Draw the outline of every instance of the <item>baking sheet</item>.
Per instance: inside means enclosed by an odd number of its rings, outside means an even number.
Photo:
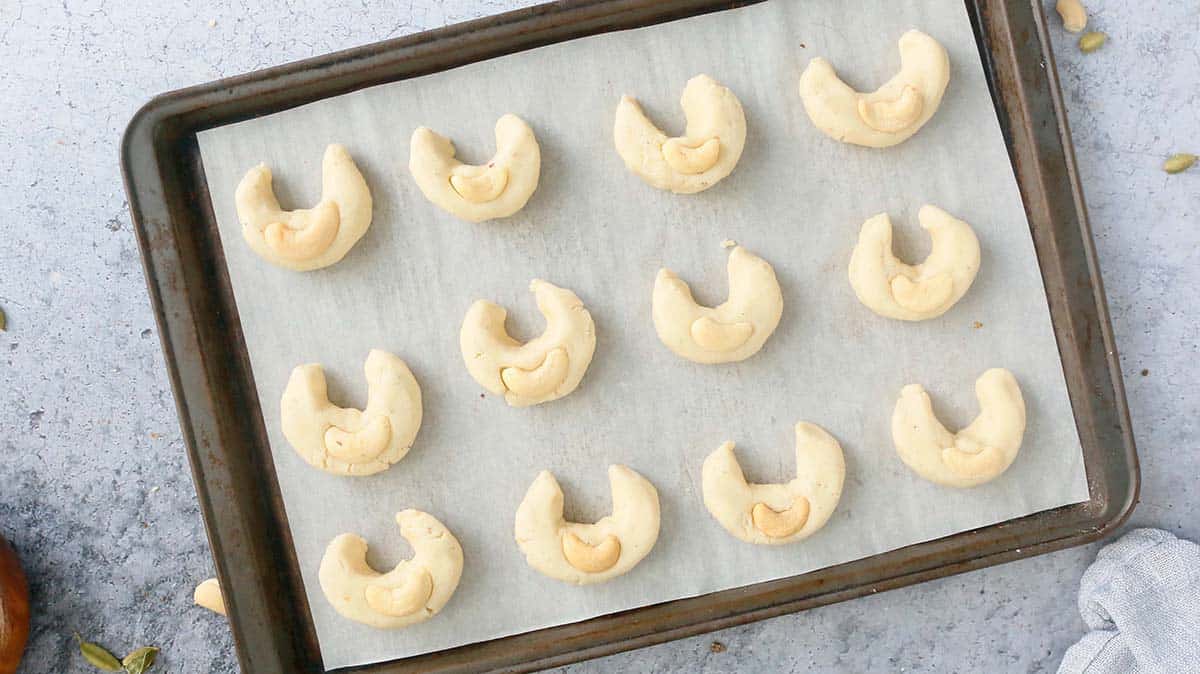
[[[789,576],[1087,499],[1084,466],[1028,227],[964,6],[959,0],[860,3],[767,1],[761,5],[559,44],[412,80],[385,85],[199,134],[200,148],[284,499],[326,667],[334,668],[408,656],[688,596]],[[335,403],[365,405],[362,360],[376,346],[406,359],[423,387],[425,420],[413,450],[403,461],[376,477],[342,478],[314,470],[291,450],[279,430],[278,401],[293,365],[322,362]],[[657,485],[662,503],[662,531],[656,549],[632,572],[603,585],[575,588],[528,569],[511,535],[514,510],[538,470],[551,469],[567,491],[567,517],[587,521],[607,513],[607,464],[626,463]],[[462,364],[456,336],[470,302],[484,297],[510,308],[509,328],[522,340],[540,333],[542,322],[526,286],[535,276],[574,289],[597,321],[597,354],[580,388],[565,399],[530,409],[514,410],[476,386]],[[409,554],[391,515],[409,506],[432,512],[457,535],[467,555],[462,584],[437,618],[401,631],[378,631],[338,617],[321,593],[316,572],[327,541],[347,530],[366,536],[376,568],[387,568]],[[784,482],[794,474],[792,425],[800,419],[818,423],[840,439],[848,476],[839,508],[821,533],[798,545],[765,548],[735,541],[704,510],[699,489],[700,462],[725,439],[736,440],[748,478]],[[244,171],[263,160],[273,167],[279,199],[288,207],[308,207],[319,198],[321,153],[329,141],[346,144],[372,187],[376,210],[371,230],[338,266],[306,274],[287,272],[258,259],[241,240],[232,194]],[[920,381],[930,390],[941,418],[953,428],[975,416],[974,379],[993,365],[1011,369],[1021,384],[1030,416],[1022,453],[1004,477],[974,490],[949,490],[919,480],[896,457],[889,434],[891,408],[902,385]],[[943,318],[912,325],[877,317],[856,301],[844,271],[861,222],[881,210],[892,213],[900,255],[919,260],[929,250],[914,217],[928,201],[972,223],[984,249],[983,265],[971,292]],[[953,77],[941,110],[917,137],[884,152],[835,143],[812,127],[797,96],[798,73],[813,56],[825,56],[858,89],[873,89],[897,68],[896,39],[911,26],[937,37],[950,52]],[[621,93],[635,95],[665,131],[683,131],[678,99],[687,78],[705,71],[735,90],[748,112],[747,148],[734,174],[708,192],[684,197],[654,190],[626,171],[610,142],[613,113]],[[680,360],[658,342],[649,315],[654,273],[667,265],[691,283],[698,300],[714,305],[726,294],[724,239],[739,241],[774,264],[786,297],[783,321],[761,353],[744,363],[707,367]],[[493,124],[505,112],[517,113],[536,129],[543,155],[541,186],[525,209],[511,219],[475,225],[459,221],[426,201],[407,172],[409,134],[423,124],[453,138],[464,161],[484,162],[494,150]]]

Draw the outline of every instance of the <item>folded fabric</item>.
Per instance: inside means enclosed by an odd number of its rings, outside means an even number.
[[[1059,674],[1132,674],[1200,671],[1200,546],[1161,530],[1138,528],[1102,549],[1081,580],[1079,607],[1084,621],[1092,631],[1066,652],[1058,670]]]

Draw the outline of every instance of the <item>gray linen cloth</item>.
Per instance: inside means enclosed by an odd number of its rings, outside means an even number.
[[[1136,529],[1103,548],[1081,579],[1079,606],[1083,619],[1091,631],[1067,651],[1058,669],[1059,674],[1120,674],[1200,672],[1200,546],[1158,529]]]

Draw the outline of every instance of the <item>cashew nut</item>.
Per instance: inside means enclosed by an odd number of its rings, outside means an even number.
[[[658,494],[653,485],[639,474],[624,466],[614,464],[608,470],[613,506],[612,513],[592,524],[569,522],[563,517],[564,498],[561,487],[550,472],[542,470],[529,488],[516,513],[514,532],[515,538],[529,565],[543,575],[577,585],[603,582],[627,572],[640,562],[653,548],[659,534],[660,514]]]
[[[910,127],[920,119],[924,106],[922,96],[914,87],[905,85],[898,99],[890,100],[880,100],[870,101],[865,98],[858,99],[858,113],[865,123],[875,130],[887,133],[898,133]]]
[[[752,510],[752,520],[756,528],[767,536],[774,538],[782,538],[790,536],[800,530],[806,522],[810,511],[808,500],[801,496],[796,496],[791,506],[781,511],[776,511],[764,503],[756,503]]]
[[[845,475],[845,464],[842,450],[836,439],[814,424],[799,422],[795,428],[796,478],[786,483],[758,484],[748,483],[735,455],[733,442],[726,442],[705,459],[702,469],[702,487],[704,504],[715,519],[734,536],[749,543],[771,545],[797,542],[813,534],[825,525],[839,502]]]
[[[395,517],[402,535],[415,552],[411,559],[401,561],[388,573],[379,573],[366,562],[367,542],[355,534],[345,533],[334,538],[327,548],[321,561],[318,577],[324,595],[337,612],[350,620],[383,629],[401,628],[429,619],[443,608],[457,589],[463,566],[463,551],[455,536],[437,519],[426,513],[412,509],[399,512]]]
[[[1087,11],[1080,0],[1057,0],[1056,9],[1062,20],[1065,29],[1070,32],[1074,33],[1078,33],[1083,31],[1087,25],[1088,19]]]
[[[226,609],[221,589],[217,578],[211,578],[204,581],[197,586],[194,591],[194,603],[202,607],[222,615],[227,615]]]
[[[948,431],[934,415],[929,396],[919,384],[913,384],[903,387],[892,417],[892,435],[899,456],[912,470],[925,479],[946,486],[964,488],[986,483],[1003,473],[1017,457],[1026,425],[1025,406],[1020,389],[1013,375],[1007,370],[995,368],[984,372],[976,382],[975,389],[981,412],[972,423],[955,434]]]
[[[588,573],[599,573],[612,567],[619,560],[621,548],[619,540],[611,534],[607,536],[598,544],[593,546],[586,543],[573,532],[568,532],[563,536],[562,545],[564,557],[575,568]]]
[[[319,364],[306,364],[294,368],[281,401],[281,426],[284,435],[292,446],[310,465],[338,475],[370,475],[384,470],[404,457],[410,449],[421,425],[422,405],[420,386],[402,359],[381,350],[371,350],[364,365],[368,388],[367,406],[362,410],[338,407],[329,401],[324,371]]]
[[[950,70],[948,53],[935,39],[919,31],[910,30],[899,39],[901,66],[899,72],[873,93],[860,93],[841,80],[830,63],[822,58],[813,58],[800,78],[800,93],[805,109],[815,126],[834,140],[876,148],[888,147],[904,142],[922,128],[932,117],[939,107],[949,81]]]
[[[635,99],[629,96],[623,96],[617,108],[614,129],[614,143],[627,168],[653,187],[678,193],[690,194],[708,189],[730,174],[738,163],[745,144],[746,120],[740,101],[731,91],[707,75],[697,75],[687,82],[680,104],[688,121],[686,131],[683,137],[670,138],[651,122]]]
[[[312,211],[295,211],[290,223],[272,222],[262,231],[267,244],[280,258],[296,262],[301,262],[318,256],[332,244],[338,232],[339,219],[337,206],[333,201],[319,203]]]
[[[509,405],[519,407],[539,404],[566,396],[578,387],[592,359],[596,341],[594,324],[590,314],[573,292],[536,278],[530,285],[539,309],[546,320],[546,328],[540,336],[522,344],[510,338],[505,327],[507,313],[504,308],[484,300],[476,301],[467,312],[460,333],[460,346],[465,365],[473,378],[488,391],[504,396]]]
[[[248,172],[236,188],[235,200],[243,236],[253,251],[270,262],[292,270],[307,271],[329,266],[341,260],[368,229],[372,218],[372,199],[365,180],[345,148],[337,144],[327,146],[322,163],[322,200],[311,210],[283,211],[274,193],[271,170],[263,163]]]
[[[407,577],[400,586],[392,587],[384,585],[369,585],[363,590],[367,605],[373,610],[384,615],[395,617],[407,616],[425,607],[433,591],[433,579],[426,569],[419,569]]]
[[[465,199],[473,203],[483,203],[495,200],[504,190],[508,182],[508,169],[494,165],[480,166],[461,165],[455,168],[451,174],[450,181],[455,191]]]
[[[710,138],[698,144],[690,139],[680,138],[670,138],[663,145],[663,154],[668,164],[676,171],[682,174],[691,175],[703,173],[712,167],[718,159],[720,151],[720,141],[716,138]]]
[[[554,391],[568,375],[568,354],[562,347],[553,349],[547,353],[543,362],[534,369],[527,370],[516,367],[508,367],[501,370],[501,378],[508,390],[522,397],[533,398],[544,396]]]
[[[325,447],[330,456],[349,464],[368,462],[386,451],[391,435],[391,427],[387,417],[379,416],[371,419],[363,428],[356,432],[349,432],[336,426],[331,426],[325,431],[324,441]]]
[[[940,316],[958,302],[972,284],[980,266],[980,245],[970,225],[931,205],[926,205],[917,213],[920,224],[932,237],[932,250],[921,264],[909,265],[896,258],[892,251],[892,224],[886,212],[868,219],[863,225],[849,264],[849,280],[859,300],[880,316],[910,321],[920,321]]]
[[[471,222],[477,222],[511,216],[522,209],[536,190],[540,176],[540,148],[533,131],[522,119],[512,114],[505,114],[495,124],[495,133],[497,152],[487,164],[476,166],[463,164],[455,158],[456,152],[454,145],[449,139],[425,127],[416,128],[411,138],[409,169],[418,186],[427,199],[450,214]]]
[[[722,323],[706,315],[699,318],[693,322],[690,330],[693,340],[701,347],[708,351],[725,352],[732,351],[746,342],[755,330],[753,324],[746,322],[728,323]]]
[[[741,361],[757,353],[779,324],[783,308],[782,293],[773,269],[770,264],[738,245],[730,253],[727,266],[729,289],[728,300],[717,307],[704,307],[695,302],[688,284],[667,268],[660,270],[656,279],[652,302],[652,313],[656,331],[661,341],[676,354],[694,362],[710,364]]]

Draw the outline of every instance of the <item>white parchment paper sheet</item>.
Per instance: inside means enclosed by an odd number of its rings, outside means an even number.
[[[381,86],[200,134],[200,147],[282,490],[327,668],[403,657],[808,571],[1089,498],[1082,457],[1028,226],[962,0],[915,0],[881,3],[771,0],[761,5],[551,46],[417,79]],[[407,360],[424,389],[425,421],[411,454],[388,471],[369,478],[341,478],[309,468],[279,431],[279,399],[294,365],[320,361],[329,375],[335,403],[365,405],[364,358],[372,347],[386,348]],[[606,466],[626,463],[658,485],[663,517],[658,546],[634,571],[607,584],[578,588],[546,578],[528,568],[512,537],[514,511],[537,471],[550,468],[567,490],[568,517],[591,520],[609,510]],[[599,338],[595,358],[580,388],[562,401],[515,410],[480,390],[464,369],[457,342],[462,317],[473,299],[487,298],[510,308],[510,326],[521,339],[538,334],[543,324],[526,286],[535,276],[575,290],[593,313]],[[431,512],[457,534],[467,561],[459,591],[436,619],[401,631],[378,631],[338,617],[318,588],[317,571],[325,545],[340,532],[359,532],[371,543],[371,562],[385,569],[410,553],[391,517],[408,506]],[[842,502],[824,530],[802,544],[769,548],[737,542],[709,516],[700,499],[701,460],[724,440],[733,439],[751,480],[786,481],[794,474],[792,426],[800,419],[818,423],[841,440],[848,471]],[[284,207],[310,207],[319,197],[321,155],[329,142],[344,143],[363,169],[376,201],[372,229],[339,265],[312,273],[289,273],[254,256],[241,237],[232,194],[244,171],[263,160],[273,168]],[[901,386],[918,381],[930,389],[942,419],[955,428],[975,416],[974,379],[994,365],[1012,370],[1022,386],[1030,418],[1021,455],[1002,478],[972,491],[940,488],[916,477],[897,458],[889,435],[890,414]],[[982,270],[968,295],[942,319],[913,324],[879,318],[858,303],[846,279],[846,265],[862,221],[883,210],[893,214],[900,254],[919,260],[929,249],[915,214],[928,201],[972,223],[983,245]],[[634,94],[669,133],[684,128],[678,100],[687,78],[707,72],[737,92],[748,114],[747,149],[733,175],[704,194],[678,196],[654,190],[626,171],[611,143],[613,112],[622,93]],[[878,151],[833,142],[814,129],[798,100],[798,75],[811,57],[823,55],[858,89],[873,89],[898,69],[897,39],[912,26],[939,38],[951,54],[952,78],[941,110],[917,136],[897,148]],[[659,343],[649,316],[655,271],[668,265],[690,282],[700,302],[717,303],[726,295],[724,239],[736,239],[775,265],[787,303],[781,325],[760,354],[738,365],[704,366],[682,361]],[[494,152],[493,124],[506,111],[530,122],[543,148],[541,185],[527,207],[514,218],[476,225],[458,221],[425,201],[407,171],[409,135],[425,124],[452,138],[466,161],[483,162]]]

